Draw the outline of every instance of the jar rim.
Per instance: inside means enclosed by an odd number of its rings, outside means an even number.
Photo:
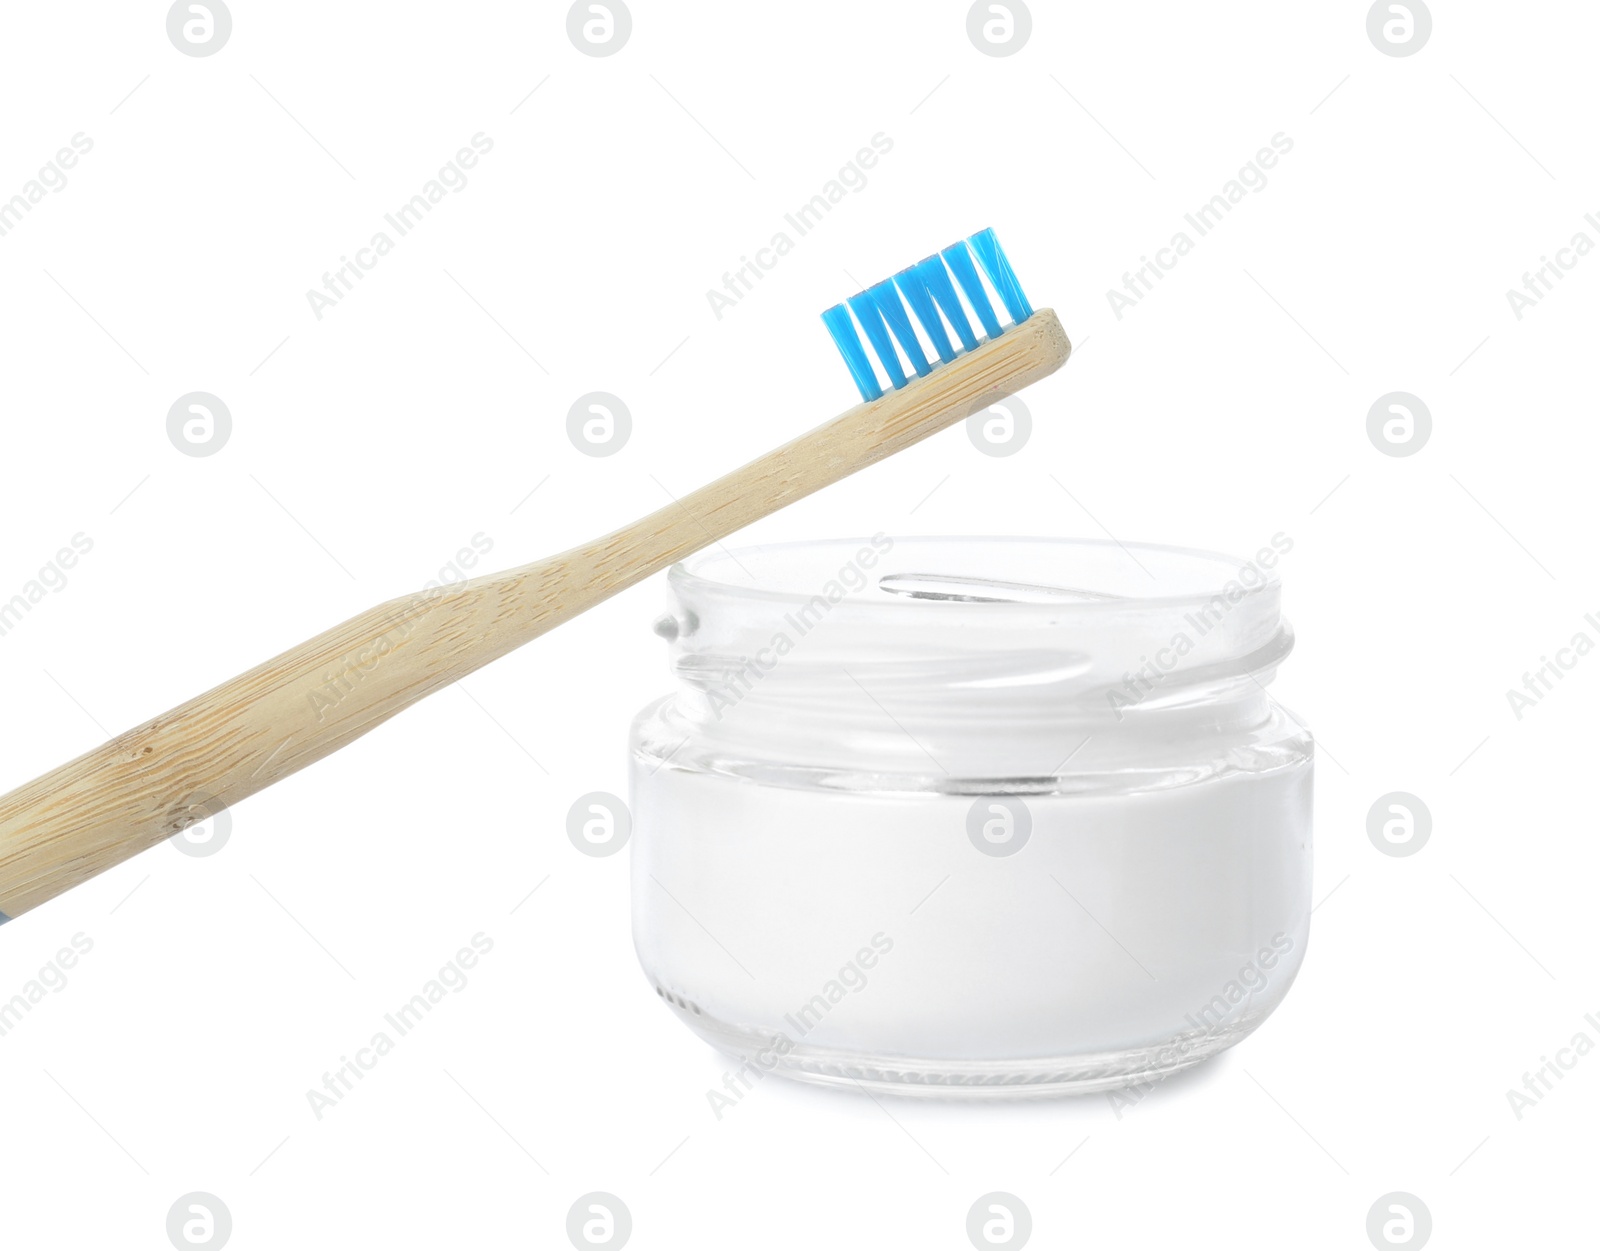
[[[941,612],[987,617],[997,614],[1045,615],[1059,621],[1063,613],[1090,616],[1134,610],[1178,610],[1202,607],[1235,586],[1242,597],[1279,593],[1282,583],[1268,565],[1211,550],[1178,545],[1058,536],[982,536],[920,535],[895,538],[880,533],[872,537],[804,540],[705,550],[671,566],[667,578],[674,592],[690,600],[705,597],[770,604],[805,605],[825,591],[830,553],[837,555],[837,573],[853,567],[863,580],[859,587],[842,586],[838,606],[857,612],[901,612],[938,601]],[[973,575],[955,580],[950,595],[913,590],[898,593],[882,584],[891,577],[915,580],[929,574],[947,577],[928,563],[964,549],[985,549],[991,557],[1016,559],[1030,548],[1040,555],[1098,557],[1102,566],[1093,572],[1101,587],[1063,587]],[[794,580],[805,562],[793,557],[810,557],[810,580],[797,585],[772,585],[773,581]],[[884,557],[912,561],[905,573],[891,575],[881,570]],[[873,577],[852,562],[872,552]],[[1124,567],[1121,578],[1108,576],[1107,558]],[[1272,564],[1289,549],[1264,547],[1256,554],[1274,553]],[[1136,593],[1144,580],[1156,584],[1157,593]],[[1041,592],[1045,597],[1018,597],[1018,592]],[[1245,571],[1254,573],[1249,584],[1239,581]]]
[[[1280,613],[1280,583],[1269,571],[1294,543],[1281,533],[1250,562],[1199,549],[1098,539],[922,536],[781,543],[704,554],[669,571],[669,612],[655,623],[682,688],[663,716],[660,744],[668,754],[692,738],[694,758],[747,776],[754,769],[793,779],[818,769],[831,778],[873,777],[872,786],[940,790],[968,778],[1058,778],[1068,746],[1073,774],[1141,772],[1142,785],[1165,786],[1192,775],[1184,761],[1161,754],[1195,738],[1245,743],[1273,715],[1265,687],[1293,645],[1293,632]]]

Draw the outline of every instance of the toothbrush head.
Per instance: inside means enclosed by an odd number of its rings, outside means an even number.
[[[1034,314],[992,229],[986,229],[958,242],[825,311],[821,316],[845,361],[864,401],[874,401],[884,395],[884,379],[892,389],[904,388],[911,376],[924,377],[940,365],[954,361],[960,352],[974,350],[981,342],[973,321],[988,341],[1004,333],[989,293],[991,289],[1015,327]],[[857,332],[858,323],[873,351],[870,355]]]

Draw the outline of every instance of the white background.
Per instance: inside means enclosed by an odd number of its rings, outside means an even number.
[[[964,1247],[967,1207],[993,1189],[1024,1199],[1040,1246],[1365,1247],[1368,1207],[1394,1189],[1426,1201],[1437,1247],[1560,1246],[1590,1235],[1600,1057],[1588,1056],[1518,1121],[1505,1095],[1600,1012],[1593,906],[1592,706],[1600,660],[1588,657],[1519,722],[1505,696],[1600,610],[1592,559],[1596,259],[1587,258],[1518,321],[1505,295],[1599,210],[1593,6],[1435,3],[1432,37],[1416,56],[1382,56],[1366,36],[1364,3],[1035,5],[1029,43],[1004,59],[974,49],[963,4],[635,5],[628,45],[603,60],[574,49],[561,4],[347,5],[235,2],[229,43],[208,58],[178,54],[156,3],[6,6],[0,55],[0,198],[16,194],[79,131],[94,149],[0,241],[0,600],[18,592],[78,532],[94,549],[0,644],[0,791],[376,602],[421,587],[481,531],[494,568],[540,557],[619,525],[850,406],[855,394],[817,312],[977,227],[995,225],[1033,302],[1056,307],[1079,349],[1065,370],[1027,393],[1034,434],[1015,456],[982,456],[958,428],[758,525],[739,540],[924,532],[1109,535],[1250,553],[1281,530],[1295,543],[1281,570],[1300,643],[1274,690],[1319,735],[1316,912],[1307,964],[1284,1006],[1253,1038],[1117,1116],[1103,1096],[994,1108],[887,1101],[766,1081],[719,1123],[705,1100],[727,1065],[674,1021],[638,972],[629,936],[626,856],[585,858],[566,839],[565,812],[582,792],[624,791],[627,720],[666,686],[658,579],[634,589],[236,809],[229,843],[207,858],[159,846],[0,930],[0,998],[16,993],[78,932],[94,949],[0,1044],[0,1209],[7,1242],[24,1247],[162,1247],[172,1201],[200,1189],[227,1203],[236,1247],[564,1246],[567,1207],[592,1189],[623,1197],[640,1247]],[[470,980],[319,1122],[305,1096],[479,930],[495,943]],[[738,306],[716,319],[705,295],[880,131],[894,149]],[[1106,295],[1280,131],[1293,152],[1135,308],[1116,318]],[[305,296],[479,131],[493,151],[321,321]],[[1367,809],[1389,790],[1414,792],[1433,812],[1432,840],[1411,858],[1382,856],[1366,836]],[[625,399],[635,431],[617,456],[580,456],[564,432],[571,401],[596,389]],[[168,406],[195,389],[227,402],[234,433],[215,456],[180,456],[165,434]],[[1365,433],[1372,401],[1400,389],[1426,401],[1434,431],[1413,457],[1380,455]]]

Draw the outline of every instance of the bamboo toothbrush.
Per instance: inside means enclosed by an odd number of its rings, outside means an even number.
[[[10,919],[338,749],[437,689],[458,680],[673,562],[920,440],[1057,370],[1071,347],[1053,311],[1031,309],[991,229],[981,231],[826,311],[822,316],[863,396],[861,405],[643,519],[578,548],[509,571],[386,602],[147,722],[0,798],[0,922]],[[1012,321],[1003,329],[979,275],[980,268]],[[886,393],[854,327],[859,324],[890,387]]]

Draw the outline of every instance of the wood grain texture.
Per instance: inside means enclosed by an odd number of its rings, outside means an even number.
[[[1042,308],[1026,322],[878,400],[863,404],[651,515],[579,548],[519,568],[381,604],[148,722],[0,798],[0,914],[13,917],[333,752],[442,686],[450,684],[673,562],[930,435],[1059,368],[1071,347],[1053,311]]]

